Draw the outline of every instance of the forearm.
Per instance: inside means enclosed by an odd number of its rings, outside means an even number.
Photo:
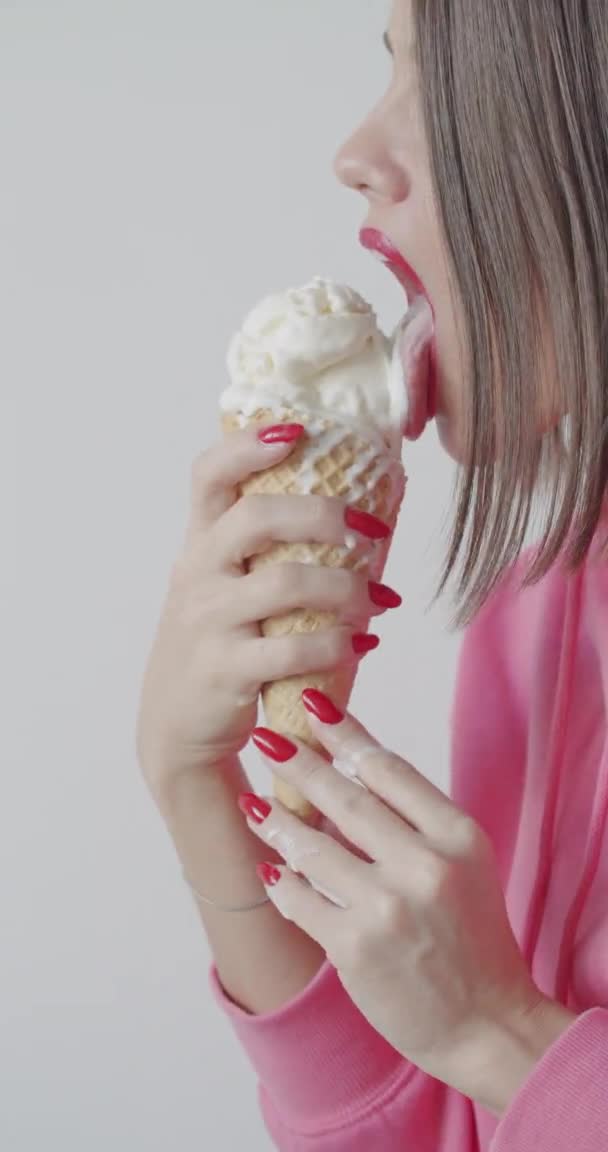
[[[219,769],[188,775],[173,784],[170,799],[165,796],[160,804],[161,812],[174,842],[186,876],[193,887],[212,900],[228,905],[248,904],[264,898],[264,889],[255,872],[255,866],[260,860],[281,859],[249,831],[237,803],[238,794],[251,788],[238,758]],[[301,992],[317,973],[325,957],[321,948],[292,923],[285,920],[270,903],[247,912],[228,912],[197,901],[201,919],[207,935],[222,984],[229,996],[245,1009],[255,1014],[264,1014],[278,1009]]]

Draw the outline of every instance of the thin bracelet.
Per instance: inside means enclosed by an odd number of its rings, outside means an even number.
[[[182,873],[184,881],[196,900],[224,911],[233,912],[241,912],[253,910],[271,902],[268,896],[257,902],[246,905],[238,906],[231,906],[222,904],[203,895],[192,885],[185,873]]]

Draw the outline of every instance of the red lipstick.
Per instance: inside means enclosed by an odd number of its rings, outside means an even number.
[[[366,227],[361,230],[359,238],[363,247],[379,256],[401,283],[409,296],[424,296],[427,300],[435,317],[433,306],[431,301],[422,282],[410,264],[385,234],[375,229]]]
[[[374,228],[364,227],[360,232],[359,238],[362,246],[380,258],[405,290],[410,306],[416,297],[423,296],[430,306],[433,318],[435,321],[435,312],[431,301],[421,280],[413,268],[386,234]],[[429,373],[426,402],[427,406],[427,419],[432,420],[437,413],[436,349],[434,339],[429,351]]]

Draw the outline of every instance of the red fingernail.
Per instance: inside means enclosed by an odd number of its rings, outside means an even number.
[[[345,524],[354,531],[371,540],[383,540],[388,538],[391,534],[391,529],[382,521],[373,515],[356,508],[347,508],[345,515]]]
[[[301,437],[305,430],[303,425],[296,423],[277,425],[265,428],[258,433],[258,438],[261,443],[272,446],[292,443]]]
[[[273,864],[263,862],[256,865],[256,873],[265,885],[271,887],[277,884],[280,880],[282,875],[279,869]]]
[[[402,597],[395,591],[389,587],[381,583],[369,581],[369,595],[372,602],[377,606],[389,609],[399,608],[402,604]]]
[[[272,810],[271,805],[265,800],[252,793],[243,793],[238,798],[238,803],[240,810],[258,824],[262,824],[270,814]]]
[[[362,655],[370,652],[378,647],[380,643],[380,639],[377,635],[371,634],[355,634],[352,638],[352,646],[356,655]]]
[[[302,700],[307,710],[312,713],[323,723],[330,725],[335,725],[340,723],[344,719],[344,715],[325,694],[315,689],[307,689],[302,694]]]
[[[285,763],[297,755],[298,747],[286,738],[264,727],[257,727],[252,733],[252,738],[257,748],[274,761],[280,763]]]

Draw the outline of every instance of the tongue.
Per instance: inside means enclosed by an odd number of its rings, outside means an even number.
[[[410,440],[417,440],[423,432],[430,417],[429,389],[430,377],[430,354],[434,328],[432,312],[428,301],[421,296],[416,298],[397,329],[395,336],[395,356],[399,359],[403,374],[403,380],[407,395],[407,415],[403,430],[403,436]]]

